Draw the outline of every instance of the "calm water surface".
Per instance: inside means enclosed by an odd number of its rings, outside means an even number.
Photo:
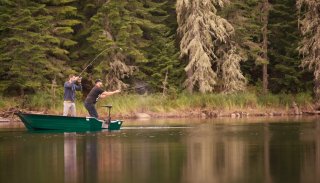
[[[219,120],[180,120],[144,121],[126,122],[125,127],[117,132],[110,132],[106,131],[82,133],[54,133],[50,132],[36,133],[28,132],[23,128],[9,126],[5,129],[3,125],[0,131],[0,183],[58,183],[62,182],[123,183],[249,183],[283,183],[288,182],[320,183],[320,120],[290,119],[267,120],[255,119],[229,120],[225,121]]]

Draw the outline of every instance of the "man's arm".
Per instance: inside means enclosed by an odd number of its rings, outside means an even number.
[[[76,77],[77,80],[75,80],[75,89],[79,91],[83,90],[82,89],[81,80],[83,79],[80,77]]]
[[[73,83],[67,82],[64,83],[64,88],[72,88]]]
[[[82,86],[81,83],[77,83],[75,84],[75,88],[77,91],[81,91],[82,90]]]
[[[119,93],[122,91],[120,90],[116,90],[111,92],[104,91],[100,96],[100,98],[104,98],[108,96],[110,96],[114,94]]]

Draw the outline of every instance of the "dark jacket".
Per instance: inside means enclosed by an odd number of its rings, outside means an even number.
[[[87,96],[85,100],[85,103],[89,104],[87,103],[95,104],[99,98],[100,97],[100,93],[101,95],[104,91],[103,89],[95,86],[95,87],[92,88],[92,89]]]

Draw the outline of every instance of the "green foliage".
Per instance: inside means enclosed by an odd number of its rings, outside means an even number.
[[[312,83],[311,74],[303,70],[300,66],[301,62],[300,63],[301,58],[299,57],[298,46],[299,41],[301,38],[299,34],[298,23],[298,18],[295,1],[285,0],[287,1],[279,0],[274,0],[272,8],[270,12],[269,23],[269,32],[270,30],[269,39],[269,59],[270,57],[269,82],[270,90],[276,93],[283,92],[295,92],[293,93],[302,92],[308,90],[312,90]]]
[[[270,1],[271,5],[268,29],[269,85],[271,93],[281,93],[276,96],[272,94],[259,98],[250,94],[246,96],[242,93],[229,96],[231,101],[221,102],[225,96],[216,94],[212,95],[196,96],[194,100],[189,100],[187,95],[181,96],[177,94],[184,89],[182,84],[185,79],[185,71],[186,63],[179,59],[179,47],[177,35],[177,19],[175,9],[175,1],[163,0],[109,0],[105,1],[77,0],[0,0],[0,94],[11,95],[18,95],[35,94],[35,99],[29,99],[30,106],[41,107],[43,100],[39,103],[34,102],[43,90],[48,89],[54,78],[60,87],[69,73],[80,73],[90,61],[102,52],[101,56],[89,67],[83,75],[87,82],[84,90],[89,90],[95,78],[102,78],[114,88],[128,84],[132,86],[143,83],[152,92],[162,92],[165,84],[168,100],[162,101],[168,106],[179,106],[190,101],[189,106],[193,104],[197,106],[212,107],[221,105],[225,107],[256,105],[266,106],[273,105],[289,105],[289,101],[294,97],[298,104],[313,99],[308,92],[312,91],[312,75],[301,68],[301,58],[297,50],[298,44],[302,39],[298,31],[298,17],[294,0],[278,0]],[[259,89],[262,75],[260,66],[268,61],[262,58],[262,37],[261,6],[262,0],[233,0],[230,5],[217,11],[232,24],[235,29],[235,34],[231,39],[240,51],[241,56],[247,60],[240,67],[251,85]],[[302,93],[308,93],[287,98],[284,93]],[[212,67],[215,71],[218,67],[215,62]],[[153,110],[168,110],[159,107]],[[142,103],[138,103],[132,106],[137,106]],[[210,101],[211,105],[205,102]]]
[[[85,20],[85,24],[76,30],[82,50],[78,58],[85,58],[88,62],[97,55],[102,52],[101,56],[94,65],[93,69],[89,68],[87,73],[106,80],[106,82],[111,81],[115,81],[118,79],[133,85],[137,82],[144,82],[153,91],[161,91],[165,76],[168,70],[168,87],[176,88],[180,83],[180,79],[183,71],[183,67],[179,67],[178,52],[175,42],[175,31],[176,27],[175,18],[175,14],[170,13],[174,10],[174,2],[148,0],[144,1],[111,0],[104,3],[100,3],[92,4],[92,2],[85,2],[79,7],[80,11],[84,11]],[[125,67],[123,68],[111,66],[117,60],[121,62]],[[111,85],[117,85],[116,81],[108,83]],[[169,28],[170,23],[174,25]],[[88,16],[89,12],[93,16]],[[132,73],[133,69],[136,72]]]
[[[2,68],[0,71],[0,91],[9,94],[13,90],[19,90],[15,93],[22,95],[26,92],[34,92],[56,77],[63,76],[63,72],[67,66],[65,63],[70,60],[68,56],[69,52],[66,48],[77,44],[70,39],[73,28],[68,25],[62,26],[58,22],[62,20],[75,22],[69,19],[70,15],[75,14],[76,7],[67,6],[63,5],[73,1],[47,1],[43,2],[33,1],[12,1],[9,3],[5,3],[0,8],[0,40],[0,57]],[[63,9],[66,11],[59,11]]]
[[[146,81],[152,87],[153,91],[161,92],[165,89],[172,91],[176,88],[180,87],[183,80],[183,75],[184,71],[181,63],[178,58],[178,52],[177,47],[175,41],[175,29],[178,24],[174,24],[169,27],[170,21],[176,18],[171,14],[170,16],[170,12],[174,11],[174,4],[170,2],[163,1],[163,3],[156,3],[149,0],[145,3],[151,16],[147,17],[150,21],[157,25],[153,28],[145,29],[144,36],[152,43],[145,50],[145,54],[148,61],[143,63],[139,65],[142,73],[143,71],[143,76],[140,78]]]
[[[298,106],[307,106],[312,104],[313,102],[312,94],[308,93],[289,94],[285,93],[277,94],[277,95],[269,93],[270,94],[264,95],[259,95],[258,105],[264,107],[288,107],[286,108],[292,107],[294,101]]]
[[[263,1],[261,0],[236,0],[232,1],[231,5],[225,8],[222,13],[222,16],[226,17],[230,23],[234,26],[235,30],[234,38],[233,38],[236,43],[238,48],[245,59],[245,62],[241,65],[241,69],[246,77],[250,85],[256,85],[262,75],[261,70],[261,65],[268,63],[262,56],[263,52],[262,47],[262,26],[263,26],[261,18],[262,16],[261,9]]]
[[[232,2],[231,6],[226,7],[226,9],[222,12],[224,16],[226,16],[230,22],[235,28],[235,37],[234,39],[241,49],[241,50],[248,60],[253,61],[258,65],[262,64],[265,62],[261,55],[263,51],[261,43],[262,40],[261,35],[262,24],[261,19],[262,13],[261,15],[261,10],[262,0],[236,0]]]
[[[109,47],[107,54],[113,52],[116,46],[122,49],[128,57],[132,57],[137,62],[146,60],[141,50],[145,45],[146,41],[142,36],[143,32],[141,27],[145,23],[149,23],[147,20],[137,17],[137,12],[133,12],[129,11],[132,9],[134,10],[139,9],[139,11],[143,11],[143,4],[138,1],[129,1],[123,0],[117,1],[111,0],[101,6],[93,17],[91,17],[92,24],[90,28],[91,32],[91,36],[87,38],[89,42],[95,50],[101,51]],[[137,9],[133,9],[134,6]]]
[[[301,61],[298,51],[298,44],[301,39],[298,28],[298,18],[295,1],[287,0],[276,0],[271,2],[270,0],[271,6],[268,23],[268,52],[269,62],[268,67],[269,79],[269,88],[273,93],[290,92],[296,93],[311,90],[312,88],[312,78],[311,74],[307,72],[300,67]],[[237,0],[232,2],[232,6],[230,6],[224,10],[223,14],[234,26],[236,30],[235,36],[235,40],[245,56],[248,60],[242,65],[242,69],[248,79],[250,85],[258,86],[262,76],[261,65],[267,62],[261,57],[262,53],[262,35],[261,8],[263,1],[261,0]]]

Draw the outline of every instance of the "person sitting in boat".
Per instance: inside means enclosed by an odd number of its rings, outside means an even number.
[[[75,95],[76,97],[75,90],[80,91],[82,90],[81,79],[80,77],[76,77],[75,75],[69,75],[69,80],[64,83],[64,103],[63,116],[67,116],[70,111],[71,115],[72,116],[76,116]]]
[[[98,118],[98,114],[96,109],[95,106],[95,105],[99,98],[104,98],[108,96],[110,96],[117,93],[121,92],[120,90],[116,90],[111,92],[105,91],[102,89],[103,85],[102,81],[101,79],[97,79],[95,82],[95,85],[91,90],[87,96],[85,100],[84,105],[88,112],[91,117],[93,117]]]

